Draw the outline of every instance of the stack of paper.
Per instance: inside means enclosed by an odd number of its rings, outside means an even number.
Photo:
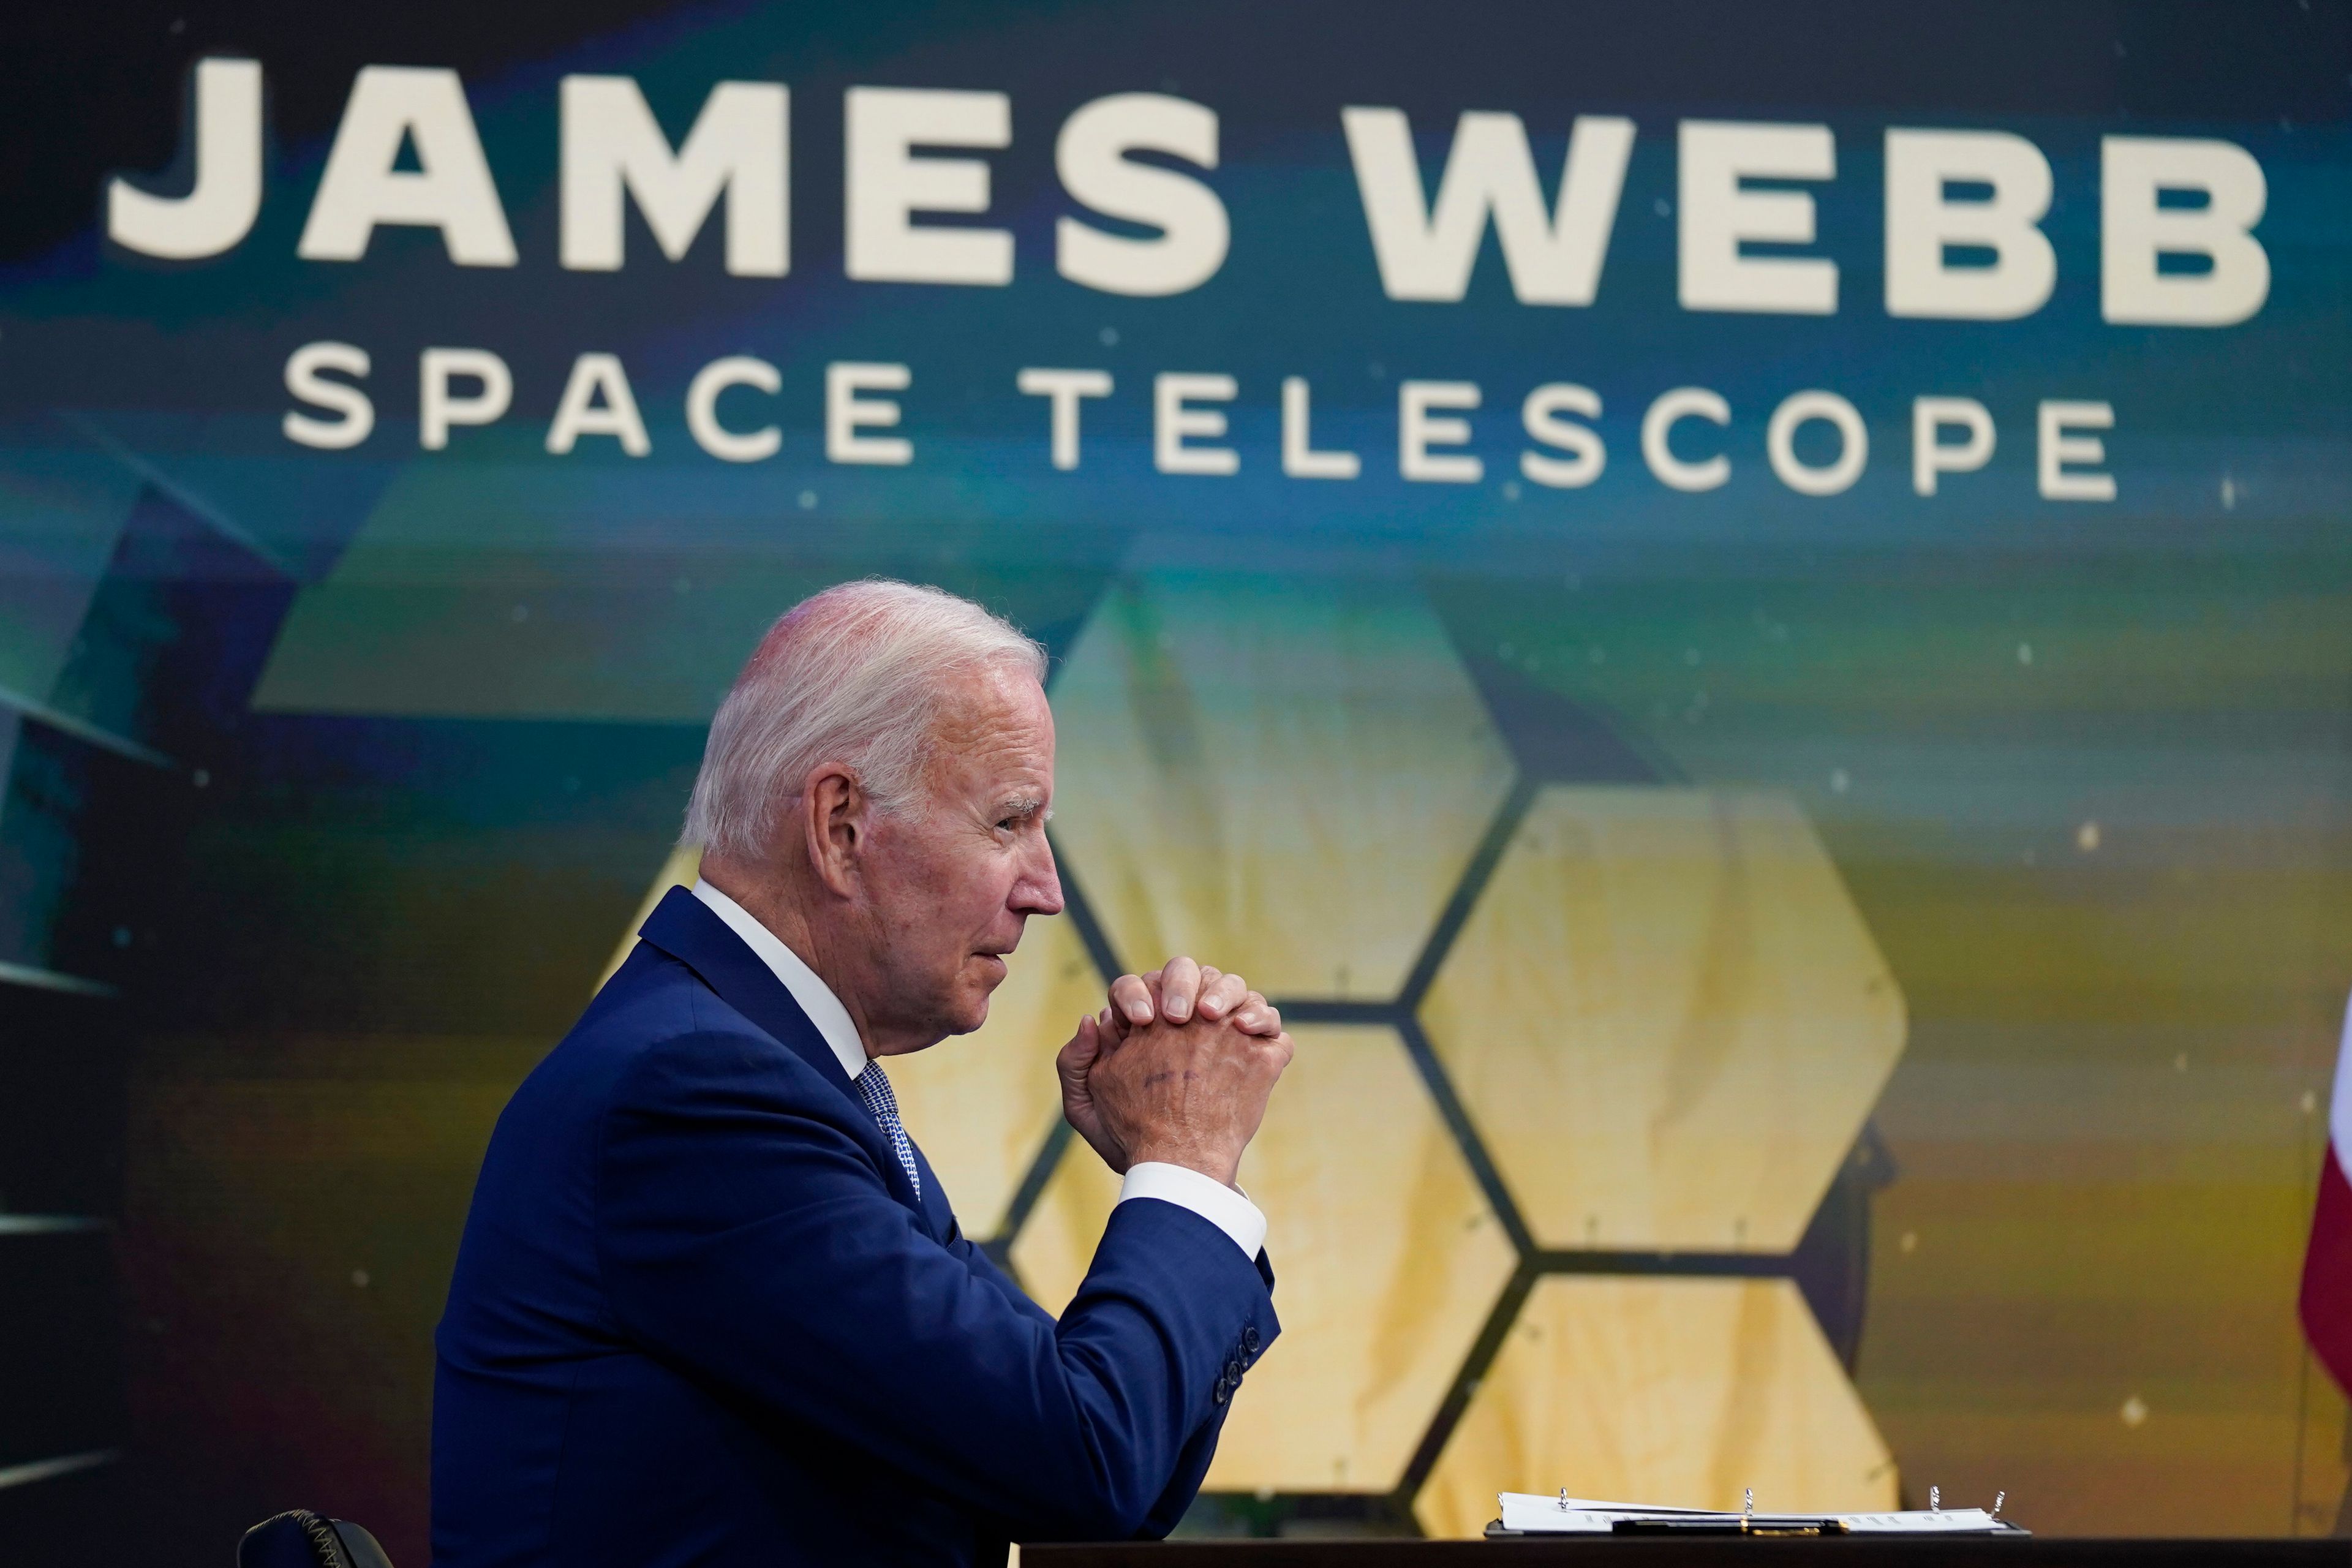
[[[1557,1495],[1506,1493],[1498,1494],[1503,1529],[1521,1532],[1610,1532],[1621,1520],[1658,1526],[1741,1528],[1744,1521],[1750,1528],[1770,1531],[1818,1528],[1832,1525],[1850,1533],[1978,1533],[2011,1531],[2015,1529],[1980,1508],[1866,1513],[1739,1513],[1611,1502]]]

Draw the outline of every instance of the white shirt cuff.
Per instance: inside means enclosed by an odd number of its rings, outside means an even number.
[[[1265,1216],[1245,1195],[1202,1173],[1170,1163],[1148,1162],[1131,1165],[1124,1178],[1118,1202],[1139,1198],[1156,1198],[1196,1213],[1223,1231],[1254,1261],[1262,1248],[1268,1227]]]

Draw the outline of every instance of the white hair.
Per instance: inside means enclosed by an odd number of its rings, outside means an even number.
[[[810,771],[828,761],[849,765],[879,812],[898,812],[915,797],[951,678],[976,669],[1007,666],[1043,682],[1047,658],[1042,646],[982,606],[936,588],[884,579],[839,584],[800,603],[769,628],[715,714],[680,841],[736,858],[758,859],[766,854],[779,808],[798,798]]]

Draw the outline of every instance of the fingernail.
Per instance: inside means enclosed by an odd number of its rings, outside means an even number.
[[[1152,1016],[1150,1004],[1139,1001],[1131,1005],[1128,1010],[1128,1016],[1131,1021],[1140,1024],[1149,1022]]]

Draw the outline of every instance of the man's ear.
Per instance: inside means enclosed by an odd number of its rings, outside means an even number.
[[[862,858],[868,841],[871,801],[856,774],[843,765],[826,764],[811,774],[803,792],[801,818],[810,862],[823,886],[838,898],[853,898],[859,885]]]

